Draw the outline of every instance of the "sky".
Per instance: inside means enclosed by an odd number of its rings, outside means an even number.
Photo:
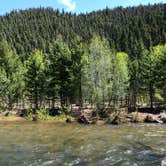
[[[34,7],[51,7],[55,9],[64,9],[65,11],[69,11],[77,13],[81,13],[90,12],[96,10],[102,9],[106,7],[113,8],[119,6],[127,7],[128,6],[136,6],[141,4],[145,5],[146,4],[162,3],[166,3],[166,0],[0,0],[0,15],[3,15],[10,12],[10,11],[20,9],[26,9]]]

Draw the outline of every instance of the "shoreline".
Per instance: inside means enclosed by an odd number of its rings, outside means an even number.
[[[166,124],[166,112],[161,113],[157,114],[147,113],[135,112],[131,112],[133,113],[122,113],[116,114],[114,113],[110,114],[108,118],[106,118],[100,119],[102,118],[97,119],[94,123],[87,123],[82,122],[80,123],[76,117],[73,117],[72,121],[71,119],[66,117],[66,119],[58,119],[58,116],[51,119],[45,119],[29,120],[25,117],[21,117],[17,115],[1,116],[0,117],[0,123],[3,122],[36,122],[59,122],[68,124],[73,123],[71,124],[75,123],[89,125],[103,125],[108,124],[113,125],[132,124]]]

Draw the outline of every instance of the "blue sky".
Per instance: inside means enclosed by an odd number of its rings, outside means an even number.
[[[130,6],[134,6],[142,4],[146,4],[150,3],[151,4],[158,3],[163,2],[161,3],[166,3],[166,0],[0,0],[0,15],[2,15],[14,9],[25,9],[33,7],[41,7],[39,6],[46,7],[53,7],[55,10],[56,8],[63,9],[64,7],[65,11],[70,11],[78,13],[83,12],[89,12],[91,11],[105,8],[107,5],[109,8],[113,8],[119,6],[125,6],[123,7]]]

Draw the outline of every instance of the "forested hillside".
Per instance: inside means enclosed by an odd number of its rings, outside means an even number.
[[[160,107],[165,107],[166,95],[166,18],[166,4],[158,4],[156,5],[142,6],[125,8],[119,7],[112,10],[107,8],[105,10],[79,15],[62,12],[48,8],[31,9],[23,11],[15,11],[0,17],[0,103],[1,109],[7,109],[11,110],[15,107],[24,108],[33,108],[36,110],[43,108],[54,108],[57,103],[64,109],[72,104],[78,104],[81,108],[85,103],[100,111],[106,108],[116,108],[127,107],[134,111],[138,107],[148,107],[152,109]]]
[[[90,41],[94,33],[107,38],[109,42],[111,47],[115,47],[116,51],[123,51],[127,53],[131,56],[135,56],[137,47],[143,47],[143,45],[147,48],[158,44],[165,43],[166,39],[166,4],[155,4],[157,5],[142,6],[125,8],[119,7],[112,10],[107,8],[103,10],[90,13],[77,15],[69,13],[61,12],[58,10],[54,10],[51,8],[42,8],[17,11],[14,11],[4,16],[0,17],[0,39],[4,39],[13,44],[16,49],[18,54],[27,53],[31,51],[36,48],[43,50],[45,52],[48,48],[49,44],[57,38],[57,35],[61,34],[64,40],[70,44],[72,42],[76,35],[82,37],[85,42]]]

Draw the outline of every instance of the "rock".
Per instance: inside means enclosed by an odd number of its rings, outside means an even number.
[[[126,118],[131,119],[133,119],[133,115],[132,114],[128,114],[126,117]]]
[[[143,123],[145,121],[146,115],[147,114],[136,112],[134,112],[131,114],[132,116],[131,122],[136,123]]]
[[[4,117],[5,116],[6,117],[10,115],[10,111],[4,111],[6,112],[2,112],[0,115],[0,116]]]
[[[5,118],[6,117],[9,116],[10,112],[8,111],[4,113]]]
[[[161,123],[161,121],[159,119],[155,118],[151,115],[147,115],[145,119],[145,122],[148,123]]]
[[[166,113],[161,113],[158,118],[161,120],[159,121],[163,121],[161,122],[166,123]]]
[[[166,123],[166,117],[164,117],[160,119],[163,123]]]

